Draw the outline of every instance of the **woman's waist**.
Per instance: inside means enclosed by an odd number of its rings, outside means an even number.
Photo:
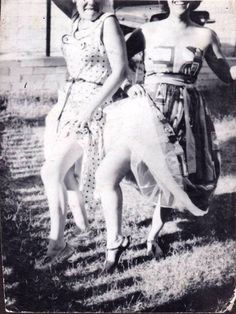
[[[144,79],[144,84],[146,85],[150,85],[155,84],[153,85],[162,84],[166,84],[178,86],[187,87],[189,88],[194,87],[194,81],[192,77],[191,76],[179,73],[162,73],[148,72],[150,73],[146,73]]]
[[[103,84],[106,79],[108,78],[111,73],[111,71],[110,67],[109,67],[104,64],[103,68],[102,65],[97,63],[92,65],[91,65],[88,60],[86,64],[86,62],[82,62],[82,64],[76,64],[75,62],[71,64],[70,65],[67,61],[67,69],[70,81],[71,80],[77,81],[81,80],[86,81],[92,83]]]
[[[95,82],[90,82],[79,79],[76,80],[68,79],[66,84],[65,84],[63,88],[58,90],[58,103],[62,105],[65,105],[66,110],[79,111],[85,109],[90,103],[95,101],[97,96],[100,92],[100,88],[101,89],[103,85]],[[111,100],[109,99],[102,103],[98,108],[102,108],[106,106]]]
[[[83,86],[85,87],[87,84],[87,86],[91,86],[98,87],[103,85],[103,81],[99,80],[95,80],[82,77],[77,77],[69,76],[66,80],[67,84],[69,85],[73,85],[73,88],[77,88]]]

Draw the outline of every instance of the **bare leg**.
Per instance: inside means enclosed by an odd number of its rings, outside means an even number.
[[[64,195],[67,196],[67,200],[73,215],[76,224],[79,230],[82,231],[86,230],[88,227],[88,222],[86,212],[84,208],[83,199],[78,187],[78,183],[75,178],[74,171],[74,164],[68,171],[65,177],[65,188]],[[48,113],[46,120],[46,126],[44,134],[44,151],[45,159],[49,160],[54,158],[54,152],[51,148],[57,146],[57,132],[56,132],[58,120],[57,119],[59,112],[58,104]],[[81,160],[77,161],[81,163]],[[62,205],[63,208],[66,205]]]
[[[42,169],[42,177],[45,187],[45,191],[47,195],[49,207],[51,222],[50,237],[50,241],[48,249],[48,255],[53,254],[53,251],[59,250],[65,246],[64,239],[64,231],[66,216],[66,191],[64,183],[65,176],[68,171],[82,153],[82,149],[77,142],[73,142],[68,139],[62,143],[57,145],[57,153],[55,153],[54,157],[46,161]]]
[[[88,227],[88,220],[86,211],[84,207],[84,203],[82,194],[79,190],[79,186],[78,182],[75,177],[74,171],[74,167],[70,168],[66,175],[65,179],[65,183],[67,191],[68,199],[68,203],[70,207],[72,213],[77,227],[78,227],[79,231],[84,231],[89,228]]]
[[[154,241],[157,237],[162,228],[163,228],[164,224],[161,217],[161,192],[159,193],[158,202],[155,207],[153,214],[152,221],[152,225],[148,235],[147,241],[149,242]]]
[[[161,217],[161,195],[162,193],[161,192],[159,193],[158,202],[155,207],[152,220],[152,224],[151,229],[148,235],[147,242],[147,255],[155,257],[157,259],[163,256],[163,252],[158,243],[157,239],[160,232],[164,225],[164,224]]]
[[[97,190],[101,196],[101,200],[106,223],[107,233],[107,247],[112,248],[116,247],[122,239],[122,204],[123,206],[122,192],[120,187],[120,183],[123,178],[126,174],[130,168],[130,152],[127,148],[123,147],[112,151],[108,153],[102,162],[97,172],[96,177],[96,184]],[[114,251],[108,251],[107,260],[113,262],[115,258]]]

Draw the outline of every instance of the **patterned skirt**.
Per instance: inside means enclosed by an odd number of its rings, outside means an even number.
[[[186,173],[183,173],[184,183],[185,189],[189,196],[196,205],[203,209],[208,207],[211,198],[216,187],[220,172],[220,159],[215,130],[204,100],[201,94],[194,88],[186,85],[180,86],[172,84],[162,83],[157,84],[152,84],[145,86],[149,94],[159,109],[173,128],[178,141],[183,149],[184,153],[184,159],[186,163]]]

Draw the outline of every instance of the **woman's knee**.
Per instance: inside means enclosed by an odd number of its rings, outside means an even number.
[[[116,189],[120,182],[121,181],[115,173],[112,173],[103,167],[99,167],[97,171],[95,176],[96,186],[96,190],[97,192],[101,192],[105,190]]]
[[[60,170],[56,163],[52,162],[45,162],[41,169],[41,175],[42,181],[46,184],[53,181],[60,181]]]
[[[99,191],[110,189],[116,189],[119,185],[121,181],[128,172],[130,169],[130,154],[128,150],[124,149],[107,156],[105,158],[98,169],[96,173],[95,180],[96,178],[96,190]]]

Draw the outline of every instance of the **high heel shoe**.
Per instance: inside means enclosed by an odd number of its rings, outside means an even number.
[[[149,240],[151,241],[147,241],[147,255],[156,259],[157,260],[158,260],[163,257],[164,257],[164,253],[158,243],[158,240]]]
[[[37,261],[35,265],[35,269],[41,270],[45,270],[49,269],[53,266],[60,264],[69,259],[75,252],[75,251],[67,242],[65,246],[63,249],[55,250],[54,254],[50,255],[46,255],[41,261]]]
[[[103,268],[102,273],[108,273],[110,274],[114,272],[117,267],[119,263],[119,260],[122,254],[130,245],[131,241],[131,237],[129,236],[125,237],[123,237],[123,239],[119,246],[115,248],[109,249],[106,250],[109,251],[114,251],[115,257],[114,261],[112,261],[106,260]]]

